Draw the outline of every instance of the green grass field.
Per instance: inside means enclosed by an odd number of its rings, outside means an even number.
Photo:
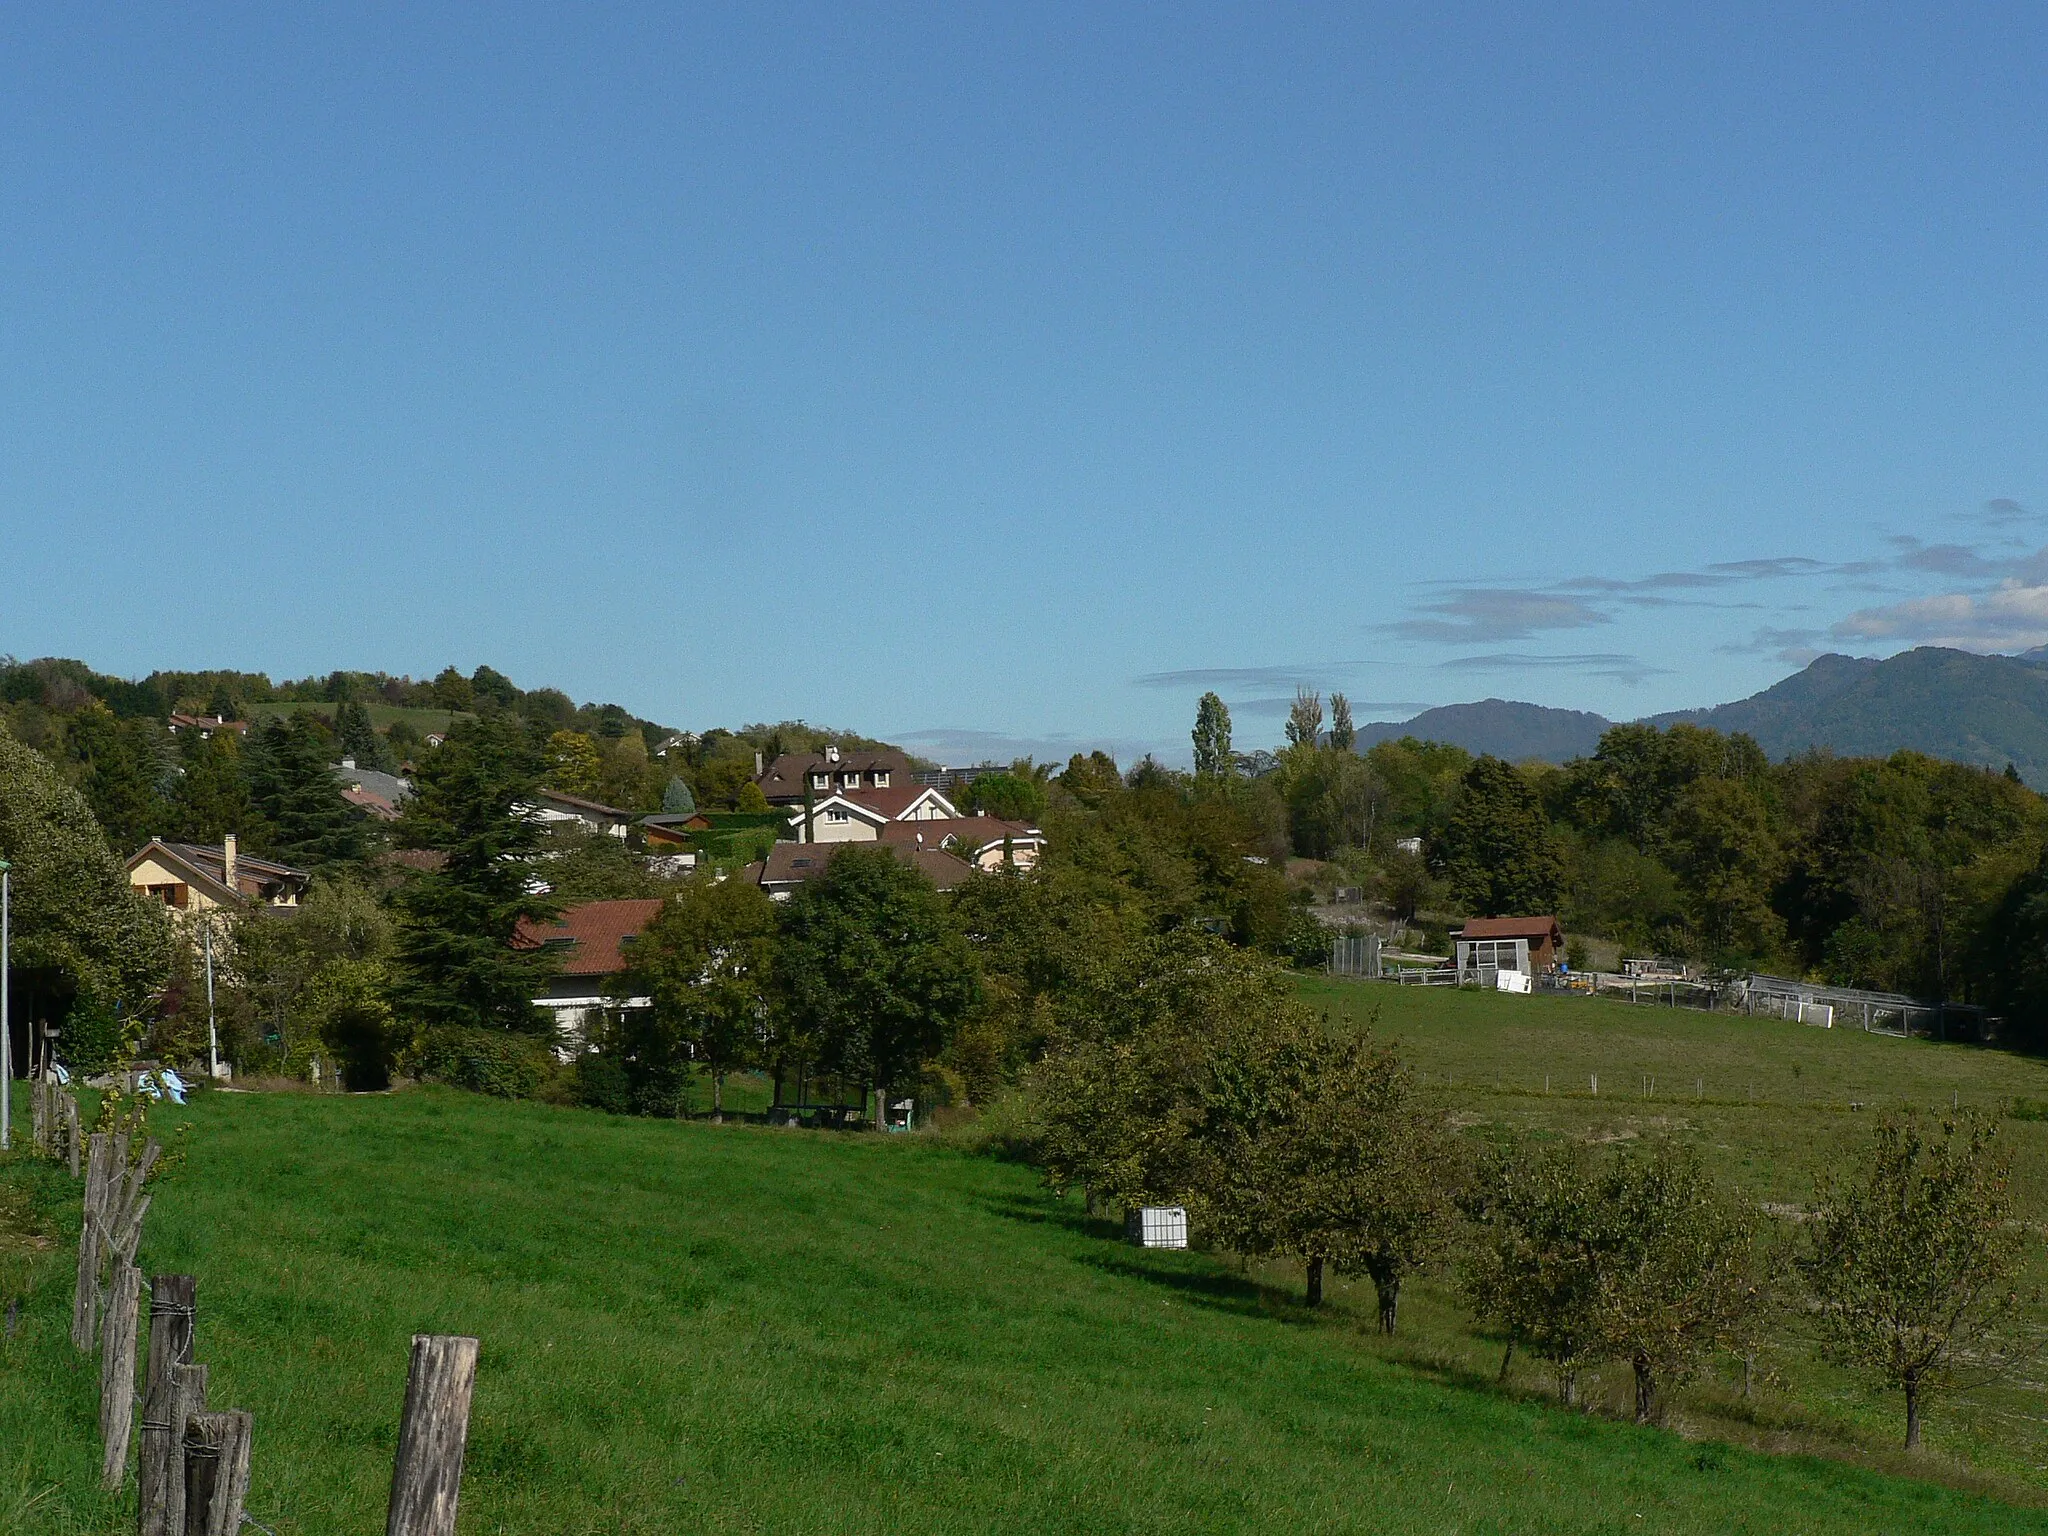
[[[1811,1204],[1816,1174],[1852,1174],[1879,1113],[1909,1106],[1932,1112],[1959,1106],[1998,1116],[2000,1136],[2014,1156],[2016,1188],[2037,1240],[2048,1230],[2048,1122],[2010,1117],[2014,1102],[2048,1100],[2048,1062],[1988,1049],[1585,998],[1521,997],[1310,978],[1299,982],[1305,998],[1339,1018],[1370,1022],[1457,1112],[1474,1137],[1504,1131],[1602,1144],[1658,1136],[1692,1144],[1731,1186],[1785,1214]],[[1891,1450],[1899,1430],[1899,1405],[1823,1365],[1788,1329],[1764,1357],[1778,1379],[1756,1402],[1739,1402],[1726,1381],[1702,1383],[1681,1400],[1680,1415],[1700,1431],[1765,1445],[1798,1446],[1904,1466]],[[2048,1409],[2040,1370],[1942,1404],[1928,1424],[1929,1443],[1952,1476],[1967,1465],[2025,1498],[2048,1497]],[[1498,1359],[1494,1346],[1474,1338],[1446,1286],[1424,1286],[1409,1349],[1417,1362],[1476,1373]],[[1620,1403],[1626,1373],[1616,1369],[1604,1385]],[[2036,1264],[2033,1283],[2048,1282],[2048,1265]]]
[[[1834,1457],[1768,1455],[1551,1407],[1535,1379],[1506,1394],[1458,1362],[1449,1310],[1427,1293],[1414,1306],[1417,1337],[1382,1346],[1343,1287],[1319,1316],[1290,1300],[1291,1275],[1249,1276],[1205,1254],[1142,1253],[1041,1190],[1031,1171],[934,1140],[629,1120],[423,1089],[376,1097],[212,1093],[172,1116],[185,1159],[160,1185],[142,1251],[144,1270],[187,1270],[200,1277],[200,1357],[213,1366],[214,1402],[256,1414],[251,1513],[282,1536],[379,1529],[412,1332],[461,1330],[484,1340],[461,1515],[466,1532],[1231,1532],[1280,1528],[1374,1532],[1998,1532],[2048,1529],[2048,1516],[1971,1491]],[[0,1289],[29,1292],[17,1331],[0,1346],[0,1530],[39,1532],[132,1530],[131,1505],[94,1494],[94,1375],[65,1337],[77,1185],[18,1156],[0,1167]],[[1402,1035],[1434,1071],[1463,1075],[1526,1028],[1494,999],[1402,1000]],[[1581,1021],[1557,1017],[1560,1053]]]

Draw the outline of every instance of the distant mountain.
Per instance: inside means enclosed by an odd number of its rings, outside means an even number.
[[[1651,723],[1664,726],[1683,719],[1725,732],[1747,732],[1776,760],[1820,747],[1841,755],[1883,756],[1904,748],[2000,770],[2010,762],[2033,788],[2048,790],[2048,655],[2036,651],[2024,656],[1982,655],[1925,646],[1881,660],[1823,655],[1805,669],[1752,697],[1712,708],[1656,716]]]
[[[1481,702],[1433,708],[1405,722],[1360,724],[1357,744],[1361,750],[1382,741],[1408,736],[1458,745],[1476,754],[1489,753],[1513,762],[1533,758],[1557,763],[1591,754],[1612,722],[1596,714],[1490,698]]]

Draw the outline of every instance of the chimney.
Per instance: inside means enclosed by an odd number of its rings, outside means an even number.
[[[836,763],[840,761],[840,750],[835,744],[827,744],[824,749],[824,755],[827,762]]]
[[[347,771],[353,772],[357,766],[354,756],[345,756],[341,761],[340,766]]]
[[[236,889],[235,882],[238,858],[238,840],[236,834],[230,832],[224,835],[223,846],[223,883],[232,890]]]
[[[758,751],[754,754],[754,770],[756,779],[761,778],[765,770],[763,754]]]

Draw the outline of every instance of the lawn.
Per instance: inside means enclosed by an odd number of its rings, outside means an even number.
[[[626,1119],[421,1089],[377,1097],[210,1093],[176,1116],[184,1161],[162,1181],[143,1245],[143,1268],[199,1276],[199,1357],[213,1366],[214,1402],[256,1415],[251,1513],[282,1536],[379,1528],[412,1332],[469,1331],[483,1340],[461,1522],[469,1532],[1214,1532],[1283,1529],[1377,1532],[1982,1532],[2048,1529],[2048,1517],[1976,1494],[1832,1459],[1764,1455],[1550,1407],[1538,1393],[1499,1393],[1459,1368],[1379,1346],[1343,1293],[1319,1316],[1204,1254],[1141,1253],[1039,1188],[1031,1171],[932,1140]],[[74,1184],[17,1157],[0,1166],[0,1277],[30,1292],[16,1332],[0,1345],[0,1526],[34,1533],[132,1529],[130,1505],[92,1493],[94,1380],[65,1337]]]

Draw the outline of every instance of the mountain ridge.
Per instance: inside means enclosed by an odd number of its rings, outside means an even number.
[[[1862,658],[1830,653],[1754,695],[1715,706],[1664,712],[1643,721],[1662,728],[1681,722],[1751,735],[1773,760],[1817,749],[1847,756],[1885,756],[1906,749],[1998,770],[2010,763],[2032,787],[2048,790],[2048,646],[2019,656],[1981,654],[1937,647],[1920,647],[1885,658]],[[1559,762],[1590,754],[1613,721],[1597,714],[1496,698],[1427,710],[1407,721],[1361,725],[1360,746],[1408,736],[1444,741],[1509,759]]]

